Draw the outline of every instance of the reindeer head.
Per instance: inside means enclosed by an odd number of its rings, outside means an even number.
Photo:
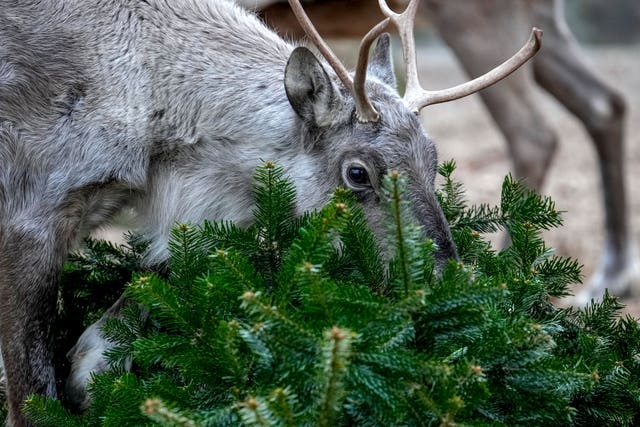
[[[526,46],[505,63],[481,77],[453,88],[439,91],[425,91],[418,82],[413,33],[413,23],[418,1],[412,0],[403,14],[394,13],[383,0],[379,4],[387,18],[371,30],[364,38],[360,48],[358,65],[353,79],[317,33],[297,0],[289,0],[293,10],[304,29],[333,69],[340,82],[335,81],[332,75],[310,50],[300,46],[291,53],[285,72],[285,89],[291,105],[303,122],[303,142],[306,151],[314,155],[326,169],[325,180],[315,185],[325,191],[339,185],[350,188],[361,202],[373,229],[382,239],[384,228],[381,224],[381,178],[387,172],[395,169],[405,174],[409,182],[409,198],[412,203],[415,218],[423,227],[426,235],[434,240],[437,245],[436,260],[438,265],[458,256],[447,223],[435,196],[434,185],[437,167],[437,152],[433,143],[424,132],[418,115],[420,110],[427,105],[460,98],[490,85],[507,76],[530,58],[539,49],[541,32],[535,28]],[[391,57],[389,36],[382,33],[391,22],[397,27],[401,38],[407,71],[407,88],[403,99],[398,95]],[[369,61],[369,48],[376,38],[377,42]]]

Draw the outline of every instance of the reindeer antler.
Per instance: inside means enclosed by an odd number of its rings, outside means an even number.
[[[366,79],[366,71],[368,59],[368,54],[371,44],[382,32],[389,22],[388,19],[375,26],[365,37],[361,43],[360,48],[358,64],[356,68],[355,83],[342,63],[332,51],[319,34],[305,12],[299,0],[289,0],[289,3],[296,18],[309,38],[314,44],[329,64],[334,70],[343,84],[352,94],[356,104],[356,115],[358,120],[363,123],[378,121],[379,115],[371,103],[364,89],[364,83]]]
[[[403,99],[408,108],[417,113],[423,108],[429,105],[458,99],[476,92],[490,86],[508,76],[532,57],[540,49],[542,32],[539,28],[533,28],[529,39],[518,52],[502,64],[478,78],[451,88],[435,91],[429,91],[422,88],[418,79],[415,43],[413,31],[415,15],[418,7],[419,0],[411,0],[403,13],[396,13],[390,8],[385,0],[379,0],[379,5],[384,15],[397,27],[401,41],[407,76],[407,84],[405,94]]]
[[[407,108],[417,113],[426,106],[458,99],[474,93],[494,84],[511,74],[532,57],[540,49],[541,43],[542,31],[534,26],[529,39],[517,53],[500,65],[483,75],[465,83],[447,89],[432,91],[423,89],[418,78],[415,42],[413,31],[415,16],[418,6],[419,0],[411,0],[403,13],[396,13],[389,6],[386,0],[378,0],[382,13],[387,17],[368,32],[360,44],[357,67],[353,81],[344,66],[319,34],[305,12],[299,0],[288,0],[293,12],[305,32],[336,73],[343,84],[352,94],[356,104],[356,115],[359,121],[364,123],[378,121],[379,115],[371,103],[365,91],[366,74],[370,47],[373,42],[392,22],[397,28],[401,41],[407,76],[407,85],[403,100]]]

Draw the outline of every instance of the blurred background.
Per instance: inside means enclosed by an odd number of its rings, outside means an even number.
[[[636,0],[565,0],[566,18],[572,30],[580,42],[590,45],[625,44],[640,43],[640,2]]]
[[[626,182],[628,194],[629,216],[635,249],[640,246],[640,0],[566,0],[566,18],[589,64],[603,80],[624,96],[628,109],[625,131]],[[546,232],[545,239],[548,245],[556,248],[558,254],[574,258],[584,265],[583,271],[586,281],[592,275],[600,260],[604,243],[602,194],[596,152],[589,136],[579,121],[547,93],[541,90],[536,93],[536,100],[545,117],[558,136],[558,149],[550,167],[542,192],[554,199],[559,210],[564,211],[564,227]],[[422,113],[425,129],[437,143],[441,160],[455,159],[457,163],[457,178],[463,182],[471,203],[498,203],[502,178],[513,169],[506,143],[478,96],[474,95],[455,102],[427,107]],[[440,88],[459,83],[466,78],[451,51],[443,44],[434,29],[422,28],[421,51],[418,55],[423,84],[431,88]],[[635,294],[623,299],[629,312],[636,316],[640,315],[640,282],[634,282]],[[501,238],[497,237],[493,239],[498,247],[501,243]]]

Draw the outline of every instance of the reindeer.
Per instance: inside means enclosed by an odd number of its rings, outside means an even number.
[[[573,299],[574,304],[583,306],[602,295],[605,288],[620,296],[632,294],[632,285],[640,281],[640,264],[629,223],[627,193],[624,178],[624,131],[626,107],[623,97],[597,76],[584,58],[565,20],[563,0],[489,0],[475,1],[453,0],[424,0],[419,15],[433,24],[446,44],[451,48],[468,75],[478,75],[496,62],[522,38],[519,30],[523,25],[538,26],[545,30],[545,47],[535,59],[525,66],[523,71],[479,94],[498,128],[507,142],[516,176],[523,178],[536,190],[541,190],[558,144],[557,137],[533,97],[538,86],[553,96],[582,122],[591,138],[599,160],[605,216],[605,244],[600,263],[586,286]],[[374,0],[315,0],[308,3],[307,9],[322,34],[340,37],[358,36],[381,17]],[[259,10],[264,20],[279,32],[296,37],[304,34],[291,13],[279,0],[236,0],[243,6]],[[396,6],[405,1],[395,0]]]
[[[418,112],[427,105],[459,98],[492,84],[514,71],[539,49],[541,32],[534,29],[528,43],[511,59],[482,77],[444,91],[424,91],[418,83],[412,29],[418,1],[413,0],[403,14],[394,13],[382,2],[387,17],[364,37],[355,74],[350,74],[323,43],[297,1],[291,0],[293,9],[322,55],[321,59],[305,47],[286,42],[247,11],[226,0],[142,0],[100,1],[15,0],[4,2],[0,14],[0,340],[6,372],[10,427],[29,425],[19,408],[30,393],[56,397],[55,377],[51,359],[51,319],[54,314],[58,276],[66,255],[85,233],[103,224],[126,206],[135,207],[150,245],[145,261],[154,265],[166,259],[169,231],[176,222],[199,223],[206,219],[233,221],[242,225],[251,222],[253,173],[261,158],[278,159],[290,174],[299,194],[298,212],[319,208],[337,185],[347,186],[358,196],[372,228],[382,242],[380,178],[387,170],[400,170],[407,176],[415,217],[438,246],[435,256],[438,265],[458,256],[446,221],[433,193],[438,153],[419,122]],[[393,22],[403,35],[410,88],[402,99],[398,96],[391,61],[389,36],[381,34]],[[376,39],[370,62],[368,52]]]

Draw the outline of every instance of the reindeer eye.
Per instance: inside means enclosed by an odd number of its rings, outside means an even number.
[[[347,173],[350,181],[354,184],[361,186],[368,185],[369,183],[369,177],[367,172],[365,168],[358,166],[350,166]]]

